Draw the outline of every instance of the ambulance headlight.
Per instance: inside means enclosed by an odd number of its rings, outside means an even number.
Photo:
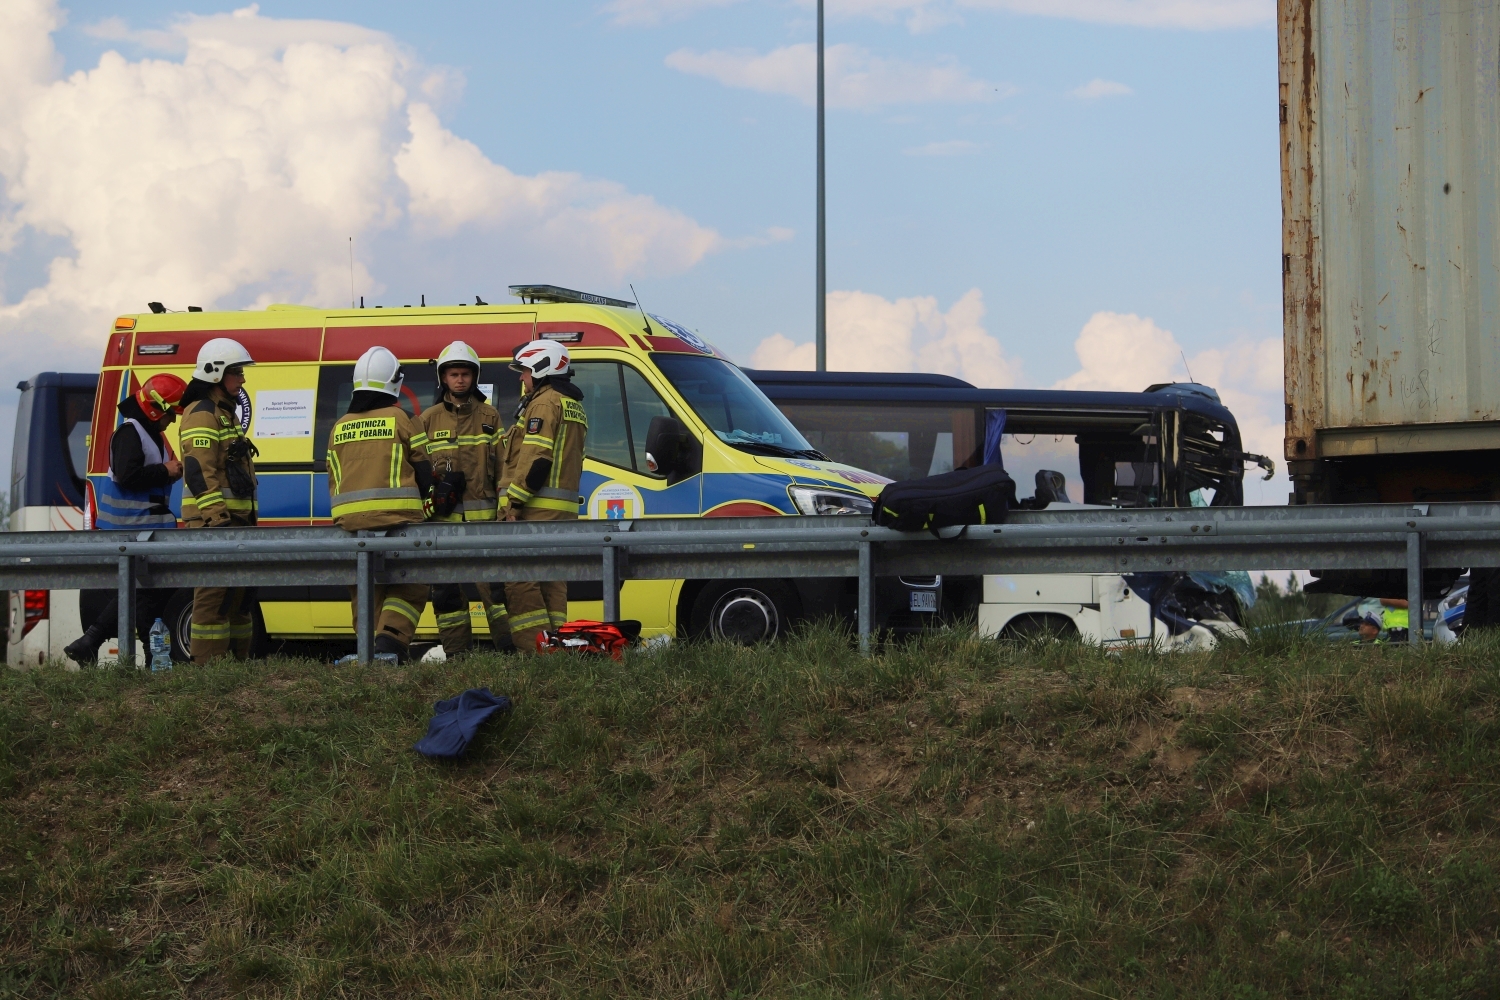
[[[794,486],[788,489],[793,502],[799,513],[806,515],[860,515],[869,516],[873,511],[873,502],[867,497],[811,487],[801,486]]]

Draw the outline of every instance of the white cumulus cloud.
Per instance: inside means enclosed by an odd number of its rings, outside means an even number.
[[[890,105],[932,103],[964,103],[994,100],[1014,93],[1013,87],[972,77],[968,70],[952,62],[922,63],[877,56],[861,46],[840,43],[825,50],[825,82],[827,106],[867,110]],[[716,50],[703,52],[681,49],[667,56],[666,65],[685,73],[711,78],[726,86],[794,97],[811,106],[816,99],[816,47],[812,44],[795,44],[762,54],[751,50]]]
[[[955,0],[959,7],[1000,10],[1031,15],[1099,23],[1145,27],[1208,30],[1243,28],[1276,23],[1276,0]]]
[[[891,300],[862,291],[835,291],[828,296],[828,365],[831,370],[938,373],[954,375],[982,387],[1004,387],[1016,384],[1020,376],[1020,363],[1006,355],[998,340],[988,333],[983,324],[985,308],[981,290],[971,289],[945,312],[932,295]],[[815,367],[815,345],[811,342],[797,343],[779,332],[761,341],[752,355],[751,367],[767,369],[810,370]]]
[[[1128,85],[1114,81],[1097,78],[1076,88],[1070,92],[1073,97],[1083,100],[1095,100],[1103,98],[1133,95],[1134,91]]]
[[[716,232],[650,198],[609,182],[567,173],[515,174],[442,126],[431,104],[453,90],[453,75],[423,67],[392,37],[354,24],[262,18],[254,7],[216,16],[188,17],[135,42],[174,56],[133,60],[111,50],[93,68],[61,77],[51,37],[62,19],[55,0],[4,0],[0,12],[0,248],[31,235],[67,248],[50,261],[45,281],[0,301],[0,358],[17,368],[94,366],[108,319],[120,311],[139,311],[147,300],[230,308],[283,300],[334,306],[350,298],[349,236],[362,248],[387,242],[449,252],[458,236],[561,269],[570,279],[615,284],[634,274],[680,272],[725,243]],[[379,263],[356,261],[355,284],[361,292],[380,290],[370,271]],[[98,33],[134,38],[124,22],[109,22]]]

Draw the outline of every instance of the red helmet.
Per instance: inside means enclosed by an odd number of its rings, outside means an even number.
[[[169,412],[182,413],[181,402],[187,387],[185,382],[178,376],[166,373],[161,373],[148,378],[136,393],[134,397],[148,420],[159,420]]]

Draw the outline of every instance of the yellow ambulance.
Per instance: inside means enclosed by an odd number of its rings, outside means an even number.
[[[383,345],[400,357],[407,375],[401,403],[415,416],[437,396],[436,356],[453,339],[468,342],[481,356],[480,388],[510,424],[519,401],[520,381],[506,366],[515,348],[537,337],[567,344],[588,417],[587,457],[580,487],[580,517],[604,519],[868,513],[886,478],[833,462],[815,450],[739,368],[699,335],[662,317],[645,315],[631,303],[547,285],[511,287],[520,303],[329,310],[285,305],[240,312],[154,311],[117,317],[106,347],[90,439],[88,472],[91,484],[107,474],[109,436],[120,420],[116,405],[145,379],[164,370],[189,379],[198,349],[209,338],[228,337],[242,342],[253,358],[238,416],[258,449],[260,524],[277,526],[329,524],[329,500],[325,460],[329,430],[351,401],[353,363],[368,347]],[[853,581],[838,580],[626,581],[622,591],[622,615],[643,621],[643,635],[713,635],[746,642],[775,638],[800,618],[830,615],[852,618],[856,604]],[[347,641],[352,635],[347,591],[342,588],[263,588],[258,592],[266,642]],[[932,590],[934,582],[924,577],[911,587],[897,580],[881,581],[877,622],[907,618],[909,607],[936,605],[931,593],[911,599],[906,589]],[[570,583],[570,618],[598,618],[603,610],[599,583]],[[192,594],[184,590],[169,608],[174,639],[184,633]],[[419,638],[436,636],[430,607],[419,628]],[[477,602],[473,620],[476,634],[488,631]],[[180,482],[172,501],[180,514]]]

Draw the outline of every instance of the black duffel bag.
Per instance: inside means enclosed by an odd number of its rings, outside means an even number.
[[[919,479],[889,483],[877,499],[872,520],[879,525],[905,531],[932,529],[957,525],[997,524],[1003,521],[1008,511],[1017,504],[1015,483],[999,465],[987,465]]]

